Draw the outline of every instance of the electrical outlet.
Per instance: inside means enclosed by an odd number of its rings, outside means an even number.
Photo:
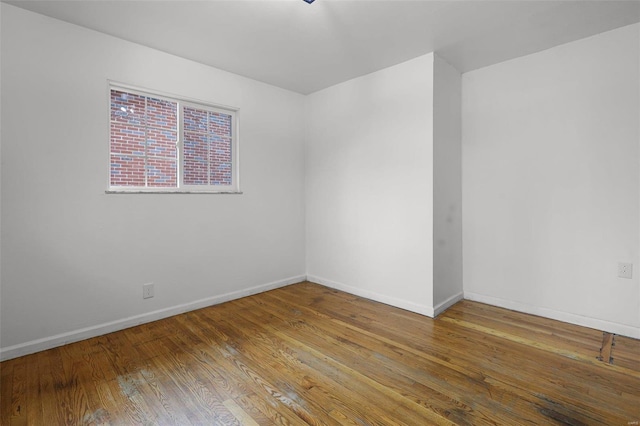
[[[633,265],[630,263],[619,263],[618,266],[618,277],[631,279],[632,277],[632,271]]]
[[[151,298],[154,297],[154,285],[153,283],[143,284],[143,299]]]

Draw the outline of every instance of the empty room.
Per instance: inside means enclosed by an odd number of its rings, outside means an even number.
[[[0,425],[640,425],[640,1],[328,0],[204,0],[200,1],[0,0]]]

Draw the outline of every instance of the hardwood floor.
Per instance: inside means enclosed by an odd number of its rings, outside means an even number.
[[[0,423],[4,425],[195,424],[253,425],[286,424],[343,425],[514,424],[627,425],[640,422],[640,343],[636,340],[614,336],[606,350],[612,363],[599,360],[604,341],[602,332],[467,301],[460,302],[435,320],[310,283],[301,283],[1,363]]]

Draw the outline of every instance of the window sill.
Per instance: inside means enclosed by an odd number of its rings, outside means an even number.
[[[165,190],[106,190],[104,194],[221,194],[240,195],[244,193],[240,191],[187,191]]]

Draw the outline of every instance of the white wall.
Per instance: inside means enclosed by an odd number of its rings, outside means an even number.
[[[432,316],[433,254],[432,240],[433,192],[433,53],[344,83],[307,96],[306,177],[307,184],[306,203],[307,272],[309,280]]]
[[[434,254],[433,263],[433,304],[437,314],[462,298],[463,291],[462,260],[462,191],[461,128],[461,74],[436,54],[434,60],[433,109],[433,247]]]
[[[0,119],[0,349],[2,341],[1,335],[2,319],[1,313],[2,299],[2,261],[1,263],[2,255],[2,246],[1,242],[2,238],[2,213],[2,173],[1,171],[3,166],[2,153],[2,146],[1,142],[2,138],[2,120]],[[1,33],[2,21],[3,9],[4,8],[0,7],[0,31]],[[0,53],[0,82],[2,78],[2,56]],[[2,86],[0,83],[0,101],[2,98]],[[0,102],[0,117],[2,113],[2,102]],[[0,47],[1,45],[1,37],[0,39]]]
[[[463,173],[464,285],[465,297],[640,338],[640,277],[639,226],[640,210],[639,55],[640,26],[636,24],[468,73],[463,75]],[[617,262],[634,262],[634,276],[632,280],[617,278]]]
[[[2,264],[1,347],[5,358],[237,296],[304,279],[304,209],[303,96],[6,5],[2,3],[2,135]],[[240,154],[242,195],[105,195],[108,170],[108,106],[107,79],[240,108]],[[155,298],[142,300],[142,283],[155,282]]]

